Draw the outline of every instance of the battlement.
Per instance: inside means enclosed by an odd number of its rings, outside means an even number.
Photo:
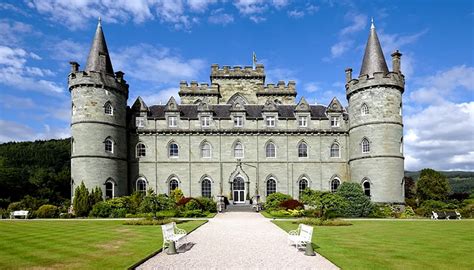
[[[123,78],[124,73],[120,71],[116,72],[115,75],[91,71],[92,72],[80,71],[72,71],[68,77],[68,81],[69,91],[77,87],[84,86],[88,86],[101,87],[105,89],[116,90],[122,92],[128,96],[128,90],[129,86]]]
[[[276,85],[272,83],[267,84],[267,85],[262,87],[262,90],[257,91],[257,95],[275,95],[279,94],[290,95],[296,95],[296,85],[295,81],[289,81],[287,85],[286,86],[284,81],[279,81]]]
[[[346,83],[345,87],[346,89],[346,93],[347,97],[360,90],[367,88],[375,87],[380,86],[389,86],[400,89],[403,94],[405,82],[404,75],[400,73],[396,72],[390,72],[386,74],[382,72],[375,72],[371,78],[367,75],[362,75],[357,79],[352,79]]]
[[[230,66],[224,66],[223,65],[221,69],[218,64],[211,64],[211,82],[213,78],[214,79],[265,79],[265,72],[263,64],[257,64],[254,70],[252,66],[236,66],[232,67]]]
[[[196,81],[191,81],[189,85],[187,81],[181,81],[180,84],[180,89],[179,94],[188,94],[197,95],[202,94],[206,95],[219,94],[219,88],[218,84],[212,83],[211,84],[203,82],[204,83],[199,83]]]

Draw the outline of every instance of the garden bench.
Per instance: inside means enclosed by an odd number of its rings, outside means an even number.
[[[18,216],[24,216],[24,217],[26,220],[29,212],[30,211],[22,210],[18,210],[20,211],[15,211],[11,212],[10,217],[10,219],[12,219]]]
[[[313,227],[307,225],[301,224],[300,224],[297,230],[295,230],[289,231],[288,236],[288,242],[291,246],[293,243],[298,251],[299,246],[306,246],[307,244],[311,244],[313,231]]]
[[[432,214],[431,219],[437,220],[440,219],[461,219],[461,216],[459,212],[455,211],[442,211],[438,212],[432,211]]]
[[[184,240],[187,234],[188,233],[184,230],[177,227],[175,222],[172,222],[167,224],[161,225],[162,229],[163,237],[163,249],[164,251],[165,247],[169,247],[170,242],[174,242],[176,246],[176,248],[179,248],[178,243],[178,241]]]

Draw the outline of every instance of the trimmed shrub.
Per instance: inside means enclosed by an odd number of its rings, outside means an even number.
[[[216,213],[217,211],[217,205],[215,201],[213,199],[205,197],[198,197],[197,199],[201,204],[203,206],[203,210],[212,213]]]
[[[159,218],[167,218],[174,217],[178,216],[178,211],[177,211],[173,209],[174,210],[163,210],[156,213],[156,217]]]
[[[174,201],[176,203],[181,200],[184,196],[182,190],[178,188],[177,188],[172,191],[171,190],[170,196]]]
[[[341,196],[337,194],[328,192],[317,191],[306,188],[303,192],[301,197],[303,202],[311,207],[319,210],[321,214],[321,218],[325,219],[329,218],[333,218],[341,215],[342,210],[347,207],[347,203],[345,199]]]
[[[296,221],[292,222],[295,224],[300,224],[300,223],[312,226],[349,226],[353,224],[350,222],[338,219],[325,220],[316,218],[306,218]]]
[[[321,216],[321,211],[318,209],[307,209],[303,211],[303,215],[307,217],[313,217],[320,218]]]
[[[291,215],[291,213],[290,212],[286,210],[281,209],[279,210],[274,210],[267,212],[274,217],[290,217]]]
[[[180,212],[180,215],[183,217],[203,217],[207,216],[208,213],[204,213],[202,210],[198,209],[194,210],[187,210]]]
[[[369,215],[369,217],[376,218],[384,218],[391,217],[392,215],[392,210],[389,205],[375,205],[372,211]]]
[[[302,217],[304,213],[304,210],[292,209],[288,209],[287,211],[289,212],[292,217]]]
[[[367,217],[373,210],[374,206],[369,197],[365,195],[360,185],[356,183],[344,182],[338,189],[336,193],[346,199],[347,205],[343,210],[343,215],[347,217]]]
[[[286,200],[280,203],[280,207],[285,209],[288,210],[302,209],[303,208],[303,204],[300,202],[296,200],[292,199],[288,200]]]
[[[177,201],[176,205],[179,206],[183,206],[185,205],[193,199],[192,197],[183,197]]]
[[[89,195],[89,202],[91,206],[91,208],[97,203],[103,201],[103,197],[102,190],[98,187],[97,186],[93,189],[92,189]]]
[[[406,206],[404,211],[405,212],[401,213],[400,218],[411,218],[415,216],[416,215],[414,211],[410,206]]]
[[[290,200],[293,198],[289,195],[278,192],[274,193],[273,193],[266,197],[266,201],[264,205],[265,209],[270,210],[277,210],[280,206],[280,204],[284,201]]]
[[[38,208],[35,213],[37,218],[55,218],[59,217],[59,209],[58,207],[53,205],[45,204]]]
[[[22,205],[21,202],[13,202],[8,205],[7,212],[10,213],[14,211],[23,210],[24,210]]]
[[[171,219],[159,219],[155,220],[151,219],[143,219],[141,220],[132,220],[126,221],[122,224],[127,225],[163,225],[169,223],[174,222],[177,224],[181,223],[182,221]]]
[[[112,210],[112,206],[105,201],[101,201],[101,202],[96,203],[93,207],[89,215],[89,216],[94,217],[106,218],[110,217]]]
[[[6,209],[0,208],[0,219],[7,218],[9,217],[9,213]]]
[[[127,213],[127,209],[125,208],[114,208],[116,209],[112,209],[110,216],[112,218],[123,218],[125,217]]]
[[[85,186],[83,182],[81,182],[81,185],[76,188],[75,193],[73,204],[74,212],[75,210],[75,215],[79,217],[83,217],[88,216],[91,206],[89,200],[89,192],[87,188]]]

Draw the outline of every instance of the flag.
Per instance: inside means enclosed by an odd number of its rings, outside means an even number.
[[[257,59],[256,54],[257,53],[253,52],[252,61],[253,59],[253,65],[255,66],[257,62]]]

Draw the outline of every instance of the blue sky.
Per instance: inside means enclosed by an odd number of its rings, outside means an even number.
[[[310,103],[328,104],[335,95],[346,106],[344,86],[344,69],[352,66],[357,77],[370,24],[370,18],[373,17],[387,61],[390,67],[390,53],[397,48],[402,52],[402,70],[406,77],[406,90],[404,96],[405,168],[411,170],[427,167],[442,170],[474,170],[474,5],[472,1],[356,1],[226,0],[180,0],[92,1],[30,0],[26,1],[0,1],[0,142],[69,137],[70,97],[67,87],[68,62],[74,60],[85,66],[86,58],[97,23],[97,18],[101,16],[114,69],[123,71],[130,85],[130,105],[139,94],[148,105],[166,102],[171,94],[176,97],[180,80],[209,82],[210,64],[229,65],[252,65],[252,51],[265,66],[268,82],[296,80],[298,97],[305,96]]]

